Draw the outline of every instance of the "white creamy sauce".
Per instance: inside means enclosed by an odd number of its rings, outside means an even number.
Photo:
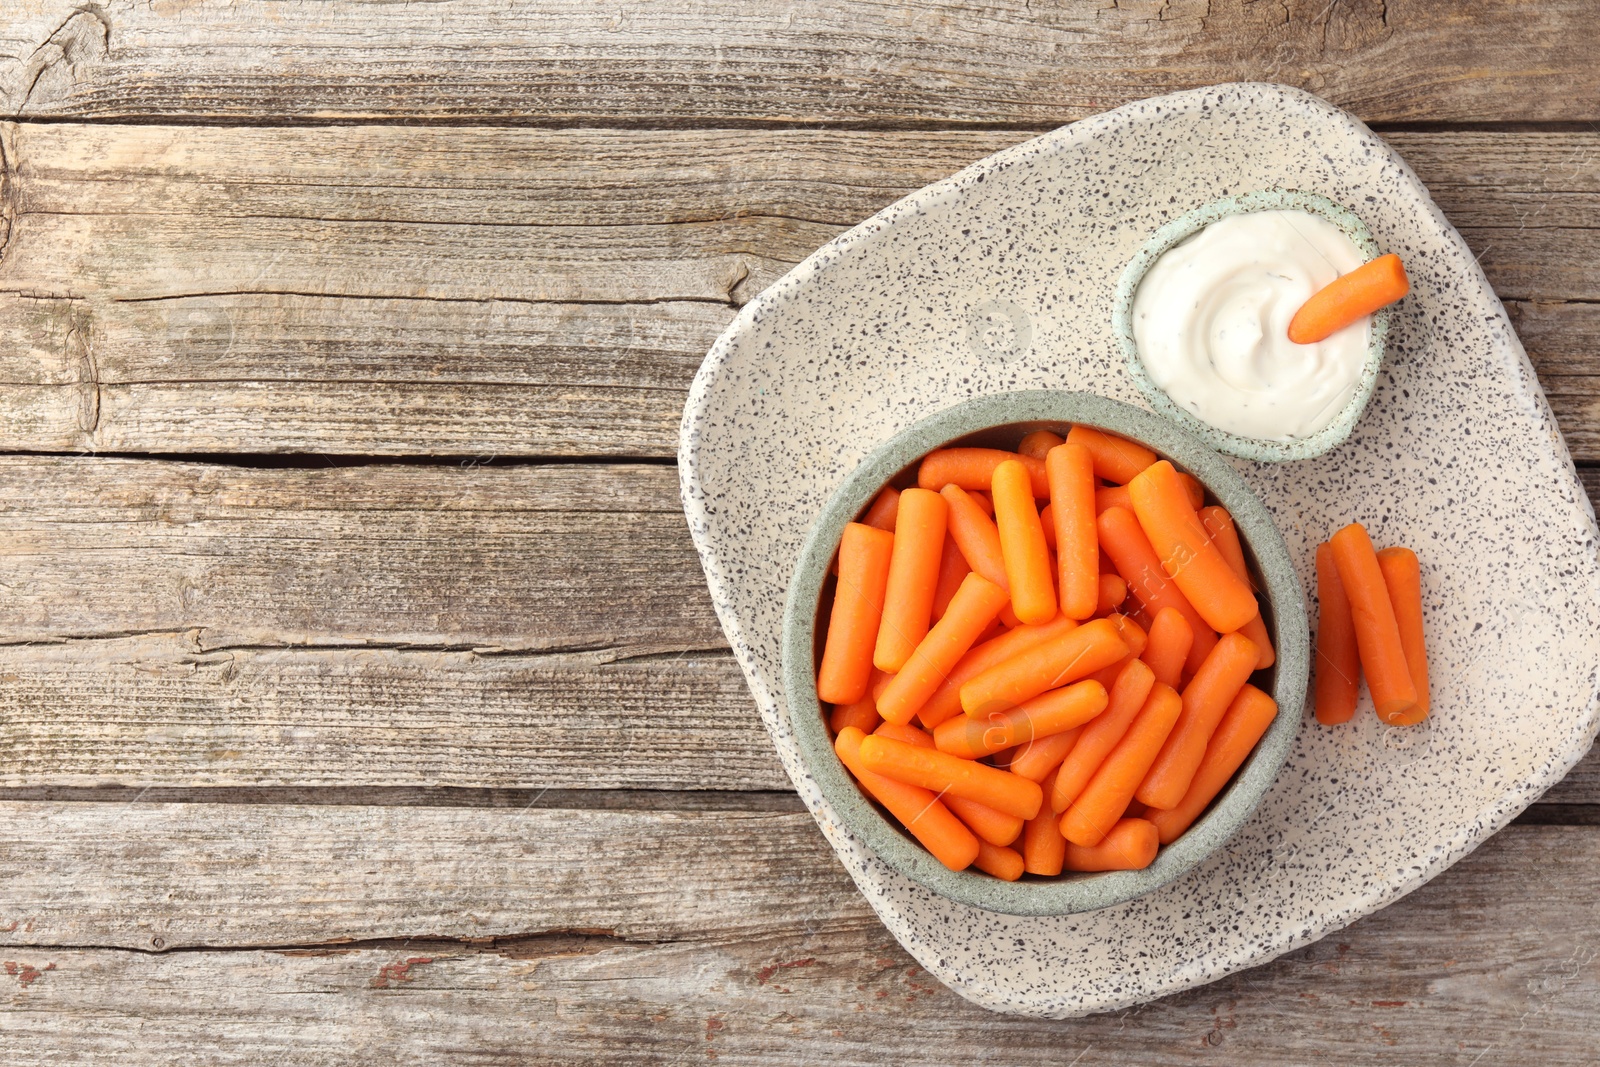
[[[1360,379],[1369,339],[1370,317],[1366,317],[1320,342],[1301,346],[1288,340],[1289,320],[1312,294],[1365,261],[1359,249],[1333,223],[1310,213],[1290,210],[1228,215],[1165,252],[1148,270],[1135,293],[1132,312],[1134,335],[1140,358],[1152,380],[1177,403],[1211,425],[1246,437],[1282,440],[1308,436],[1326,427],[1342,410]]]

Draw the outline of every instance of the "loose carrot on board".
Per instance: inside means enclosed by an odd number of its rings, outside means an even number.
[[[1061,818],[1062,832],[1068,841],[1084,846],[1098,845],[1122,816],[1139,785],[1176,722],[1182,708],[1182,698],[1169,687],[1155,683],[1143,707],[1123,735]]]
[[[1346,723],[1353,717],[1358,703],[1360,679],[1360,662],[1354,621],[1349,600],[1344,590],[1330,544],[1324,543],[1317,546],[1315,557],[1319,610],[1314,679],[1314,705],[1316,718],[1323,726]]]
[[[1233,571],[1248,587],[1254,588],[1237,531],[1230,513],[1222,506],[1209,506],[1199,511],[1202,524]],[[1275,652],[1263,618],[1258,614],[1238,631],[1257,645],[1261,656],[1256,669],[1267,669],[1275,660]]]
[[[838,704],[833,707],[829,719],[829,726],[832,733],[836,735],[848,726],[854,726],[866,733],[872,732],[882,721],[876,710],[872,697],[869,693],[860,700],[850,704]]]
[[[1012,848],[996,845],[980,839],[978,853],[973,865],[1002,881],[1017,881],[1025,871],[1023,856]]]
[[[992,667],[1026,651],[1076,629],[1078,624],[1073,620],[1059,617],[1041,626],[1022,626],[999,635],[975,647],[961,659],[918,713],[919,720],[930,730],[962,710],[959,692],[962,685]]]
[[[1132,441],[1079,424],[1070,430],[1066,439],[1068,443],[1080,444],[1089,450],[1093,457],[1096,476],[1119,485],[1125,485],[1158,458],[1153,451]]]
[[[1402,717],[1418,702],[1418,695],[1404,651],[1397,620],[1375,552],[1363,526],[1353,523],[1336,532],[1329,541],[1342,585],[1350,602],[1361,666],[1380,719],[1388,723]]]
[[[892,486],[883,489],[877,496],[859,521],[863,524],[887,531],[893,532],[897,516],[900,491]]]
[[[1034,497],[1040,499],[1048,498],[1048,486],[1043,460],[998,449],[966,447],[939,449],[924,457],[919,466],[918,486],[936,491],[951,483],[967,490],[989,491],[995,468],[1005,461],[1020,462],[1028,472]]]
[[[1085,726],[1072,749],[1064,756],[1048,801],[1054,811],[1063,812],[1074,802],[1107,756],[1122,738],[1148,698],[1155,683],[1154,673],[1141,661],[1133,661],[1123,671],[1111,688],[1106,710]]]
[[[1201,763],[1189,788],[1179,802],[1170,809],[1152,811],[1148,816],[1156,827],[1162,844],[1169,844],[1188,829],[1237,771],[1275,719],[1278,707],[1272,696],[1247,683],[1233,700],[1207,746]]]
[[[1108,697],[1104,686],[1094,680],[1086,680],[1058,689],[1049,691],[1008,710],[977,719],[966,716],[955,716],[940,724],[933,732],[935,745],[941,750],[966,759],[980,758],[1028,741],[1072,729],[1091,720],[1105,708]]]
[[[1150,821],[1142,818],[1123,818],[1113,826],[1098,845],[1088,847],[1068,842],[1064,855],[1064,868],[1076,872],[1094,872],[1145,869],[1154,859],[1160,846],[1156,829]]]
[[[948,504],[938,493],[920,489],[908,489],[901,493],[882,616],[873,656],[873,664],[886,672],[898,671],[927,633],[946,532]]]
[[[1128,584],[1130,592],[1153,618],[1164,608],[1171,607],[1180,612],[1190,624],[1193,637],[1185,665],[1188,670],[1195,671],[1217,641],[1216,635],[1178,587],[1167,575],[1133,513],[1123,508],[1110,508],[1100,514],[1098,521],[1100,543],[1112,560],[1118,572]]]
[[[1045,459],[1050,449],[1063,443],[1064,439],[1059,435],[1047,430],[1038,430],[1030,433],[1023,437],[1017,448],[1018,454],[1038,459]]]
[[[927,701],[998,614],[1006,602],[1006,592],[976,573],[968,573],[951,602],[945,616],[930,629],[876,701],[879,716],[890,722],[907,723]]]
[[[1414,725],[1427,717],[1430,709],[1429,680],[1422,612],[1421,579],[1419,560],[1409,548],[1389,547],[1378,552],[1377,557],[1399,628],[1401,642],[1417,694],[1417,700],[1412,710],[1390,720],[1391,725]]]
[[[866,736],[860,744],[860,758],[866,770],[938,793],[965,797],[1004,813],[1027,819],[1036,815],[1043,799],[1039,784],[1006,771],[930,749],[913,746],[874,734]]]
[[[1057,601],[1047,548],[1027,471],[1019,460],[1012,459],[997,466],[992,477],[992,493],[996,509],[996,519],[1013,610],[1022,623],[1035,625],[1047,622],[1057,615]]]
[[[959,587],[971,569],[948,531],[941,556],[941,562],[930,615],[931,620],[935,622],[942,618]]]
[[[1175,688],[1179,685],[1184,664],[1194,637],[1194,630],[1181,612],[1171,607],[1165,607],[1156,614],[1148,633],[1148,641],[1141,658],[1149,665],[1157,680]]]
[[[961,870],[971,865],[979,851],[979,839],[947,809],[935,794],[927,789],[900,782],[872,772],[862,759],[861,750],[870,739],[855,727],[847,727],[835,738],[835,752],[864,790],[891,812],[939,861],[952,870]]]
[[[960,699],[966,715],[982,718],[991,713],[1003,711],[1046,691],[1077,681],[1124,657],[1129,647],[1109,620],[1092,620],[1061,636],[1031,648],[984,671],[961,686]]]
[[[1259,604],[1245,581],[1241,580],[1215,546],[1188,499],[1177,472],[1170,462],[1163,460],[1151,465],[1128,483],[1137,518],[1165,570],[1208,626],[1220,633],[1231,633],[1259,614]]]
[[[1060,831],[1058,814],[1045,804],[1034,818],[1027,821],[1024,828],[1022,853],[1027,873],[1045,876],[1053,876],[1061,874],[1067,844]],[[1041,784],[1047,799],[1053,787],[1053,782],[1047,781]]]
[[[1116,611],[1126,600],[1128,592],[1128,584],[1117,574],[1099,574],[1098,579],[1098,600],[1095,612],[1096,616],[1103,616]]]
[[[1361,318],[1401,299],[1409,292],[1409,282],[1403,264],[1397,255],[1387,254],[1370,261],[1339,277],[1315,293],[1297,310],[1288,327],[1288,337],[1295,344],[1312,344],[1323,340]]]
[[[1052,448],[1045,458],[1051,497],[1050,511],[1058,556],[1058,578],[1061,613],[1080,620],[1093,617],[1099,603],[1099,553],[1095,505],[1095,480],[1092,455],[1080,444],[1063,444]]]
[[[940,491],[948,506],[948,530],[971,569],[1009,592],[1009,580],[1006,575],[999,533],[994,521],[976,504],[976,495],[952,484],[944,487]]]
[[[1100,487],[1096,489],[1096,515],[1111,507],[1121,507],[1131,512],[1133,511],[1132,497],[1126,485]]]
[[[1057,768],[1072,749],[1082,732],[1083,726],[1058,733],[1035,738],[1015,750],[1008,767],[1011,772],[1041,783]]]
[[[1236,632],[1224,635],[1182,693],[1182,713],[1135,795],[1152,808],[1170,808],[1179,802],[1190,785],[1210,739],[1226,710],[1253,672],[1259,653],[1252,642]]]
[[[854,704],[866,694],[872,668],[873,651],[879,630],[895,538],[892,534],[857,522],[845,525],[838,553],[839,574],[817,684],[819,700],[835,704]]]

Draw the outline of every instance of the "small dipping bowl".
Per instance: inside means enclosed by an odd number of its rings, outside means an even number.
[[[1133,305],[1135,295],[1148,270],[1164,253],[1195,233],[1227,216],[1264,211],[1299,210],[1321,217],[1337,226],[1369,261],[1380,254],[1378,244],[1365,223],[1350,210],[1319,194],[1288,190],[1268,189],[1222,198],[1183,215],[1158,229],[1128,264],[1120,278],[1114,298],[1113,327],[1135,384],[1155,409],[1219,451],[1251,460],[1271,462],[1312,458],[1330,450],[1349,438],[1372,396],[1385,350],[1391,309],[1381,309],[1371,317],[1367,353],[1356,387],[1346,405],[1326,427],[1306,437],[1280,440],[1243,436],[1212,425],[1174,401],[1150,376],[1140,358],[1133,330]]]
[[[785,605],[783,632],[783,675],[790,721],[804,764],[840,823],[894,870],[940,896],[991,911],[1017,915],[1062,915],[1099,909],[1134,899],[1183,875],[1222,845],[1249,817],[1274,780],[1293,745],[1300,726],[1309,667],[1309,631],[1302,589],[1284,542],[1268,511],[1229,462],[1171,421],[1115,400],[1078,392],[1038,390],[1000,394],[966,401],[915,423],[876,449],[847,477],[822,510],[804,542]],[[1014,449],[1024,434],[1046,428],[1062,434],[1072,424],[1087,425],[1138,441],[1198,478],[1211,498],[1231,512],[1262,597],[1262,613],[1276,649],[1276,663],[1254,679],[1278,701],[1278,714],[1257,747],[1207,811],[1144,870],[1071,874],[1006,882],[977,870],[952,871],[940,863],[861,791],[837,757],[816,688],[817,640],[825,581],[845,525],[854,520],[883,487],[914,485],[916,464],[931,450],[956,444]]]

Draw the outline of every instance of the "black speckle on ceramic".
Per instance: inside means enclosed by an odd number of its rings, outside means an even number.
[[[1600,727],[1600,572],[1594,516],[1526,356],[1470,251],[1399,157],[1356,120],[1309,94],[1279,86],[1242,83],[1195,90],[1130,105],[1014,147],[907,198],[830,243],[745,307],[706,358],[684,411],[679,452],[684,506],[719,616],[787,771],[872,908],[920,964],[969,999],[998,1011],[1057,1017],[1112,1010],[1206,982],[1314,941],[1416,888],[1474,848],[1568,771]],[[1354,723],[1331,729],[1308,721],[1259,808],[1229,841],[1186,874],[1136,900],[1070,916],[1014,918],[941,897],[893,870],[843,827],[806,769],[788,719],[781,668],[783,604],[807,534],[828,500],[868,454],[919,419],[970,398],[1033,389],[1079,390],[1139,404],[1111,327],[1112,296],[1121,269],[1159,226],[1202,204],[1235,193],[1270,187],[1311,190],[1358,209],[1382,247],[1405,260],[1413,290],[1392,316],[1387,356],[1367,412],[1347,442],[1315,459],[1270,465],[1230,460],[1273,516],[1304,585],[1316,544],[1349,520],[1363,521],[1378,544],[1408,544],[1422,560],[1434,717],[1418,729],[1381,727],[1365,697]]]
[[[975,398],[927,417],[878,448],[847,477],[822,510],[805,542],[790,589],[784,618],[783,667],[790,728],[806,768],[840,823],[897,872],[952,900],[1011,915],[1061,915],[1098,909],[1130,900],[1179,878],[1227,840],[1253,811],[1286,758],[1298,732],[1308,677],[1309,641],[1304,598],[1285,545],[1269,514],[1236,471],[1211,449],[1161,417],[1113,400],[1079,392],[1034,390]],[[1146,444],[1199,479],[1232,516],[1263,580],[1276,657],[1268,687],[1279,705],[1278,717],[1234,782],[1209,812],[1143,870],[1004,882],[975,869],[950,871],[888,821],[857,789],[835,755],[816,692],[814,632],[821,589],[843,530],[894,475],[936,448],[1010,424],[1021,423],[1004,443],[1011,446],[1027,431],[1045,424],[1063,433],[1075,423],[1107,430]]]

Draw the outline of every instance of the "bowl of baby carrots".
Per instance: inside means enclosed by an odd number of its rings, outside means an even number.
[[[972,399],[919,421],[878,448],[851,472],[819,514],[801,551],[784,612],[784,677],[791,724],[807,767],[840,822],[888,865],[937,894],[989,910],[1018,915],[1066,914],[1111,906],[1163,886],[1203,861],[1247,819],[1275,779],[1298,731],[1309,669],[1309,633],[1303,593],[1281,536],[1263,505],[1225,459],[1167,419],[1107,398],[1075,392],[1029,391]]]

